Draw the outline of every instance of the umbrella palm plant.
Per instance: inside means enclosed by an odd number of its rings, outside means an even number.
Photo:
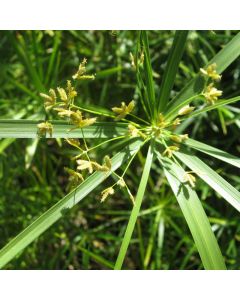
[[[132,210],[114,268],[121,270],[140,210],[153,162],[157,160],[159,167],[164,173],[180,207],[188,225],[205,269],[226,269],[225,262],[207,217],[195,189],[199,177],[218,193],[235,208],[240,212],[240,193],[224,179],[195,155],[190,150],[199,151],[239,168],[240,164],[240,159],[226,152],[190,138],[187,134],[182,132],[183,124],[206,112],[240,100],[240,96],[228,99],[218,99],[223,93],[214,86],[221,78],[221,73],[240,55],[240,34],[238,34],[214,57],[199,72],[175,97],[171,99],[171,92],[183,53],[188,33],[187,31],[177,31],[175,35],[158,94],[153,77],[147,31],[138,32],[135,54],[131,55],[133,67],[135,71],[139,101],[122,102],[120,106],[114,107],[108,114],[75,105],[74,100],[77,94],[72,82],[68,80],[66,89],[62,88],[50,89],[49,94],[43,94],[45,109],[54,111],[62,120],[35,121],[29,120],[0,120],[0,138],[65,138],[69,144],[79,150],[79,154],[75,157],[76,169],[65,168],[69,175],[72,191],[44,213],[0,250],[0,264],[2,268],[20,252],[64,215],[64,211],[70,209],[83,199],[110,176],[115,180],[113,185],[104,188],[101,194],[102,202],[113,194],[117,188],[125,189],[133,203]],[[147,154],[136,197],[133,196],[124,179],[125,174],[138,152],[142,148],[147,148]],[[91,151],[105,143],[116,142],[121,143],[121,150],[114,155],[105,156],[102,163],[91,160]],[[94,75],[87,75],[84,60],[72,80],[80,80],[93,79]],[[92,148],[88,148],[87,143],[88,139],[103,139],[101,143]],[[126,168],[122,174],[118,174],[116,170],[125,164]],[[95,114],[97,118],[93,117],[85,117],[85,112]],[[107,118],[105,122],[97,121],[102,117]]]

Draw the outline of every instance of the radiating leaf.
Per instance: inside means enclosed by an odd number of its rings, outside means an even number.
[[[224,151],[208,145],[204,143],[189,138],[183,143],[190,147],[207,154],[225,162],[226,162],[236,167],[240,168],[240,158],[239,158]]]
[[[186,165],[193,171],[209,185],[234,207],[240,212],[240,194],[237,190],[218,174],[213,170],[206,164],[203,162],[197,157],[193,155],[186,152],[180,151],[182,152],[176,152],[175,155]]]
[[[158,111],[162,111],[165,107],[169,100],[171,90],[172,90],[177,72],[179,64],[183,54],[188,33],[188,31],[183,31],[179,30],[181,31],[176,31],[174,38],[174,39],[170,53],[167,62],[166,70],[165,70],[160,88],[160,94],[158,102]]]
[[[185,171],[179,166],[171,160],[167,158],[163,158],[158,152],[158,157],[162,165],[163,165],[165,174],[179,204],[188,225],[191,232],[202,261],[203,265],[205,269],[213,270],[217,270],[226,269],[226,267],[219,247],[215,237],[213,233],[208,219],[203,208],[199,199],[196,193],[190,185],[182,182],[182,179],[184,176]]]
[[[50,121],[53,125],[53,131],[52,138],[82,138],[82,129],[85,138],[111,138],[126,134],[128,131],[127,127],[124,123],[100,122],[88,127],[81,129],[70,130],[75,126],[70,125],[66,122],[58,121]],[[0,138],[38,138],[38,131],[37,124],[43,121],[27,120],[0,120]],[[49,133],[45,136],[49,139]]]
[[[199,74],[189,82],[177,95],[169,104],[166,109],[165,113],[168,117],[173,114],[177,112],[181,107],[187,104],[186,101],[202,91],[204,84],[204,78]],[[240,33],[238,33],[218,54],[211,59],[207,65],[214,63],[217,65],[216,71],[220,74],[240,55]]]
[[[119,271],[122,267],[123,262],[131,239],[135,226],[139,213],[144,195],[151,167],[153,156],[153,149],[151,145],[148,150],[148,152],[143,171],[136,198],[135,203],[132,210],[127,227],[121,246],[116,262],[114,269]]]

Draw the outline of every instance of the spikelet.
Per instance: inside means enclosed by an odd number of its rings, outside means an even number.
[[[105,156],[103,160],[103,165],[98,164],[97,162],[93,162],[93,161],[91,162],[92,164],[93,169],[97,171],[104,172],[110,172],[112,167],[112,165],[111,160],[109,156]]]
[[[78,139],[70,138],[69,139],[65,139],[67,143],[76,148],[80,149],[80,143]]]
[[[130,136],[135,137],[141,137],[145,139],[146,137],[146,135],[137,129],[134,125],[130,124],[128,126],[128,131]]]
[[[88,169],[89,173],[91,174],[93,171],[93,165],[91,161],[79,159],[76,161],[78,165],[77,170],[82,170],[80,171]]]
[[[117,181],[117,185],[119,185],[121,187],[125,187],[126,185],[126,184],[123,178],[122,177],[118,179],[120,180]]]
[[[49,91],[49,95],[42,93],[40,93],[40,95],[44,100],[44,106],[46,110],[47,111],[51,109],[56,103],[57,97],[55,92],[54,89],[50,89]]]
[[[131,124],[129,124],[128,127],[128,131],[130,135],[130,136],[135,137],[139,136],[139,131],[136,127]]]
[[[68,103],[68,99],[67,94],[64,88],[58,87],[57,86],[57,90],[60,98],[63,102],[67,104]]]
[[[157,127],[162,128],[164,128],[169,125],[169,122],[164,120],[166,119],[165,118],[162,113],[159,113],[158,116],[157,123]]]
[[[82,182],[84,181],[84,179],[82,175],[78,172],[75,171],[69,168],[65,167],[64,166],[64,170],[69,174],[69,187],[72,188],[76,187],[78,185]]]
[[[80,64],[78,70],[72,77],[74,80],[86,80],[93,79],[96,77],[93,75],[85,75],[86,71],[86,65],[87,61],[85,57],[82,62]]]
[[[163,155],[169,157],[167,158],[171,158],[174,152],[179,150],[179,147],[175,146],[170,146],[168,147],[167,147],[163,153]]]
[[[77,91],[75,89],[72,85],[71,81],[69,79],[67,82],[67,89],[66,87],[68,99],[72,101],[77,95]]]
[[[196,180],[195,176],[192,175],[191,172],[185,172],[184,176],[183,179],[184,177],[184,182],[188,182],[194,189]]]
[[[115,119],[116,121],[119,120],[124,119],[127,114],[131,113],[135,106],[135,101],[133,100],[127,105],[126,106],[125,102],[121,102],[121,107],[113,107],[112,110],[114,112],[118,115]]]
[[[51,138],[52,137],[53,129],[53,125],[49,122],[47,121],[45,122],[40,123],[37,125],[38,129],[38,135],[41,137],[45,137],[48,132]]]
[[[70,120],[72,123],[72,124],[76,125],[76,128],[81,128],[89,126],[95,123],[97,119],[95,118],[87,118],[83,119],[82,113],[78,110],[76,112],[72,112],[71,117],[70,115]]]
[[[67,117],[70,118],[70,117],[72,113],[72,112],[73,111],[62,108],[58,107],[53,109],[58,112],[58,116],[63,118]]]
[[[109,156],[107,154],[104,158],[104,162],[103,166],[108,170],[106,171],[111,171],[112,166],[112,162]]]
[[[172,122],[172,126],[175,127],[179,125],[180,125],[181,121],[179,118],[177,118]]]
[[[188,105],[187,105],[183,107],[178,111],[178,115],[181,115],[179,116],[189,114],[191,112],[196,108],[194,107],[192,107]]]
[[[177,143],[180,143],[188,138],[188,134],[184,134],[182,135],[170,135],[170,139]]]
[[[109,195],[113,195],[115,191],[113,188],[114,187],[110,187],[106,189],[101,192],[101,202],[104,202]]]
[[[130,52],[129,54],[130,58],[131,66],[135,69],[136,68],[135,59],[132,53]]]
[[[222,94],[222,91],[217,89],[213,86],[213,83],[212,83],[208,85],[203,93],[203,95],[205,98],[208,104],[212,105],[218,100],[218,96],[219,98]]]
[[[61,117],[68,117],[70,118],[70,122],[74,125],[76,125],[77,126],[70,130],[72,130],[76,128],[81,128],[89,126],[95,123],[97,119],[95,118],[86,118],[84,119],[82,115],[82,112],[78,110],[76,111],[67,110],[62,108],[55,108],[56,111],[58,111],[58,115]]]
[[[200,71],[203,75],[208,77],[212,79],[212,80],[219,81],[221,80],[221,75],[217,73],[216,68],[217,67],[216,63],[214,63],[210,65],[205,69],[201,68],[200,67]]]

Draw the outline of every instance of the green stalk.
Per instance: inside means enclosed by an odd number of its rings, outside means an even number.
[[[114,269],[119,271],[122,267],[123,262],[131,239],[139,213],[146,187],[149,176],[150,171],[153,158],[153,145],[152,143],[149,147],[147,156],[143,172],[138,190],[134,207],[133,207],[127,227],[121,246],[115,265]]]

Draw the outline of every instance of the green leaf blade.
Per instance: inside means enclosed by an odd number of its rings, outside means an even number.
[[[172,110],[175,112],[185,105],[186,100],[191,98],[195,95],[200,93],[204,86],[204,79],[199,73],[196,77],[191,80],[167,106],[164,112],[168,117],[172,114]],[[220,75],[240,54],[240,33],[238,33],[222,50],[211,59],[207,65],[214,63],[218,64],[217,65],[217,71]]]
[[[151,111],[152,117],[153,119],[155,115],[156,116],[157,109],[155,103],[155,92],[154,87],[153,74],[152,69],[150,56],[149,51],[149,45],[148,40],[147,31],[142,31],[142,39],[144,51],[144,68],[146,79],[146,85],[148,98],[147,101],[149,101],[149,106]]]
[[[53,126],[53,131],[52,138],[82,138],[84,133],[84,138],[112,138],[123,135],[126,135],[128,131],[127,125],[123,123],[111,122],[98,122],[88,127],[71,130],[74,126],[66,122],[58,121],[50,121]],[[45,121],[25,120],[0,120],[0,138],[39,138],[38,129],[37,125]],[[46,138],[51,138],[47,132]]]
[[[170,93],[173,87],[178,68],[180,62],[184,51],[185,45],[187,39],[188,31],[176,31],[174,38],[173,44],[168,58],[167,65],[166,69],[164,73],[160,89],[160,95],[158,101],[158,111],[162,111],[166,106],[167,102],[169,101]]]
[[[221,252],[215,237],[213,233],[208,219],[203,208],[199,199],[195,191],[188,184],[183,184],[179,178],[183,178],[184,174],[184,170],[179,166],[175,163],[169,159],[161,157],[158,152],[158,157],[162,166],[163,164],[165,174],[179,204],[190,230],[194,240],[203,264],[204,268],[210,270],[225,270],[226,268]]]
[[[178,158],[193,171],[201,178],[218,193],[228,202],[236,209],[240,212],[240,194],[237,190],[218,174],[202,161],[200,159],[193,155],[189,154],[186,152],[180,151],[182,152],[176,152],[176,157]]]
[[[152,162],[153,158],[153,150],[152,146],[150,146],[148,152],[142,175],[137,194],[134,207],[133,207],[127,227],[121,246],[115,265],[114,269],[119,271],[122,267],[123,262],[131,239],[135,226],[140,210],[145,191],[150,172]]]
[[[240,168],[240,160],[239,158],[224,151],[217,148],[213,147],[201,142],[189,138],[183,143],[186,145],[198,151],[202,152],[218,159],[234,166],[238,168]]]

